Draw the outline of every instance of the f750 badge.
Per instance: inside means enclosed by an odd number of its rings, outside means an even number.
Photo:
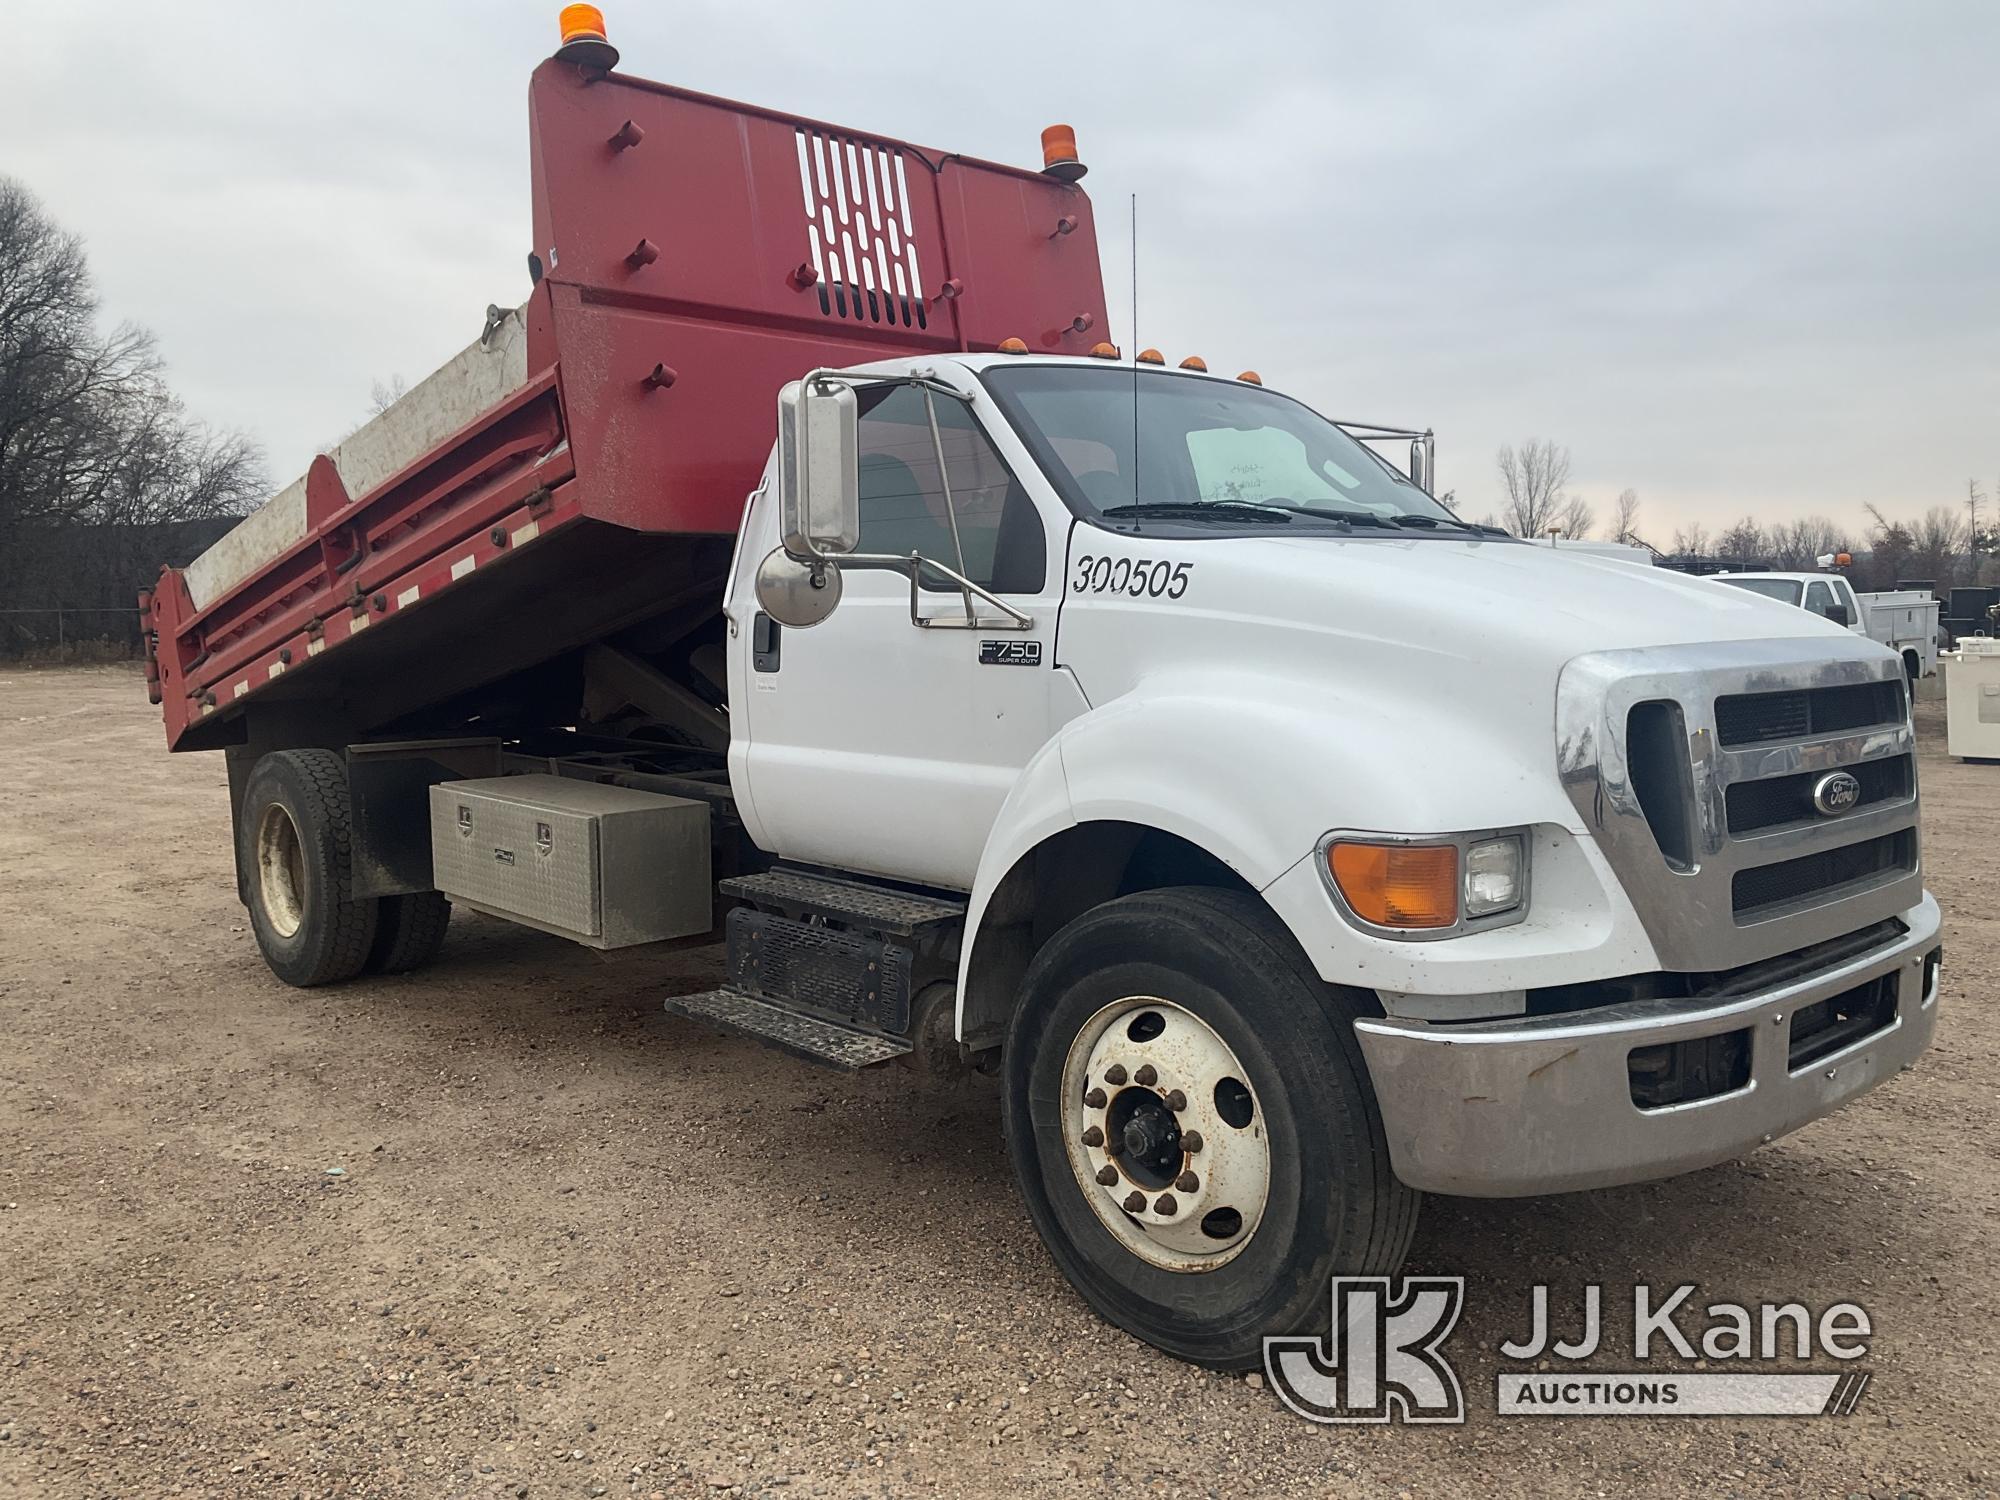
[[[1035,640],[982,640],[979,644],[979,665],[1030,666],[1039,666],[1042,659],[1042,642]]]

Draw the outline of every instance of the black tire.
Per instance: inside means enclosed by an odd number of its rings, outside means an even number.
[[[1105,1319],[1173,1355],[1214,1369],[1259,1366],[1264,1336],[1324,1332],[1333,1275],[1388,1275],[1400,1266],[1414,1232],[1420,1196],[1393,1175],[1377,1105],[1344,995],[1318,978],[1282,924],[1253,895],[1221,890],[1177,887],[1118,898],[1075,919],[1045,946],[1031,965],[1008,1033],[1003,1067],[1005,1128],[1017,1176],[1035,1225],[1067,1279]],[[1137,995],[1167,1000],[1197,1016],[1236,1054],[1257,1097],[1270,1147],[1270,1189],[1263,1217],[1237,1257],[1213,1269],[1188,1273],[1153,1265],[1122,1243],[1092,1209],[1070,1160],[1059,1115],[1062,1076],[1071,1043],[1105,1006]]]
[[[396,974],[412,971],[433,961],[442,946],[451,916],[451,905],[442,893],[431,891],[380,898],[376,935],[364,971],[369,973]]]
[[[246,786],[237,833],[251,923],[261,952],[274,974],[290,985],[308,987],[346,980],[359,974],[368,960],[378,926],[378,901],[351,896],[352,817],[345,764],[333,751],[311,749],[273,752],[259,759]]]

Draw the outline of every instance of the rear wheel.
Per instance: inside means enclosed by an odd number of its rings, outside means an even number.
[[[252,928],[267,964],[284,982],[303,987],[341,981],[362,972],[377,931],[377,901],[351,897],[351,813],[345,767],[337,753],[316,749],[273,752],[257,762],[246,787],[238,827]]]
[[[366,973],[396,974],[411,971],[432,962],[441,948],[451,916],[451,905],[442,893],[431,891],[380,898],[376,936],[366,966]]]
[[[1288,933],[1256,898],[1239,892],[1178,888],[1120,898],[1080,917],[1053,938],[1031,966],[1005,1048],[1006,1121],[1010,1150],[1033,1219],[1064,1274],[1102,1316],[1171,1354],[1219,1369],[1258,1365],[1264,1336],[1323,1330],[1332,1275],[1388,1275],[1400,1264],[1414,1229],[1419,1195],[1394,1178],[1374,1097],[1343,996],[1316,977]]]

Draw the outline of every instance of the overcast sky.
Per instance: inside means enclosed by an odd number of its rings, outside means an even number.
[[[1604,510],[1625,485],[1642,494],[1641,532],[1664,547],[1678,523],[1823,512],[1859,527],[1864,501],[1912,513],[2000,482],[2000,3],[1941,3],[1432,5],[1095,3],[863,7],[686,0],[606,0],[627,71],[981,156],[1035,165],[1044,123],[1074,123],[1098,212],[1116,337],[1127,339],[1127,197],[1138,194],[1141,341],[1230,370],[1248,365],[1331,415],[1436,427],[1442,484],[1471,515],[1498,508],[1495,449],[1534,435],[1571,448],[1576,486]],[[525,95],[528,73],[555,41],[554,1],[214,5],[0,1],[0,171],[21,178],[88,244],[109,315],[149,325],[195,413],[256,436],[281,482],[363,416],[375,378],[419,378],[477,334],[485,305],[525,297],[529,220]]]

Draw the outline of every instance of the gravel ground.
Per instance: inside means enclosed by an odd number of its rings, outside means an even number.
[[[1945,760],[1939,705],[1922,705],[1927,866],[1947,916],[1946,1014],[1926,1062],[1845,1111],[1744,1161],[1663,1184],[1524,1202],[1430,1201],[1408,1269],[1468,1277],[1467,1313],[1450,1346],[1473,1408],[1464,1428],[1318,1428],[1288,1415],[1259,1384],[1184,1367],[1096,1321],[1031,1236],[1007,1168],[992,1084],[942,1090],[893,1069],[845,1079],[664,1016],[657,997],[711,983],[706,954],[606,961],[560,941],[476,917],[457,921],[438,967],[420,975],[298,993],[267,975],[233,896],[221,757],[168,755],[136,671],[0,671],[0,1287],[0,1492],[68,1496],[1098,1495],[1981,1494],[1996,1487],[1996,1085],[2000,1023],[1983,1008],[1995,988],[2000,769]],[[1534,1281],[1628,1301],[1632,1282],[1699,1283],[1698,1299],[1861,1301],[1873,1315],[1872,1387],[1848,1419],[1499,1419],[1492,1409],[1497,1342],[1521,1334]]]

